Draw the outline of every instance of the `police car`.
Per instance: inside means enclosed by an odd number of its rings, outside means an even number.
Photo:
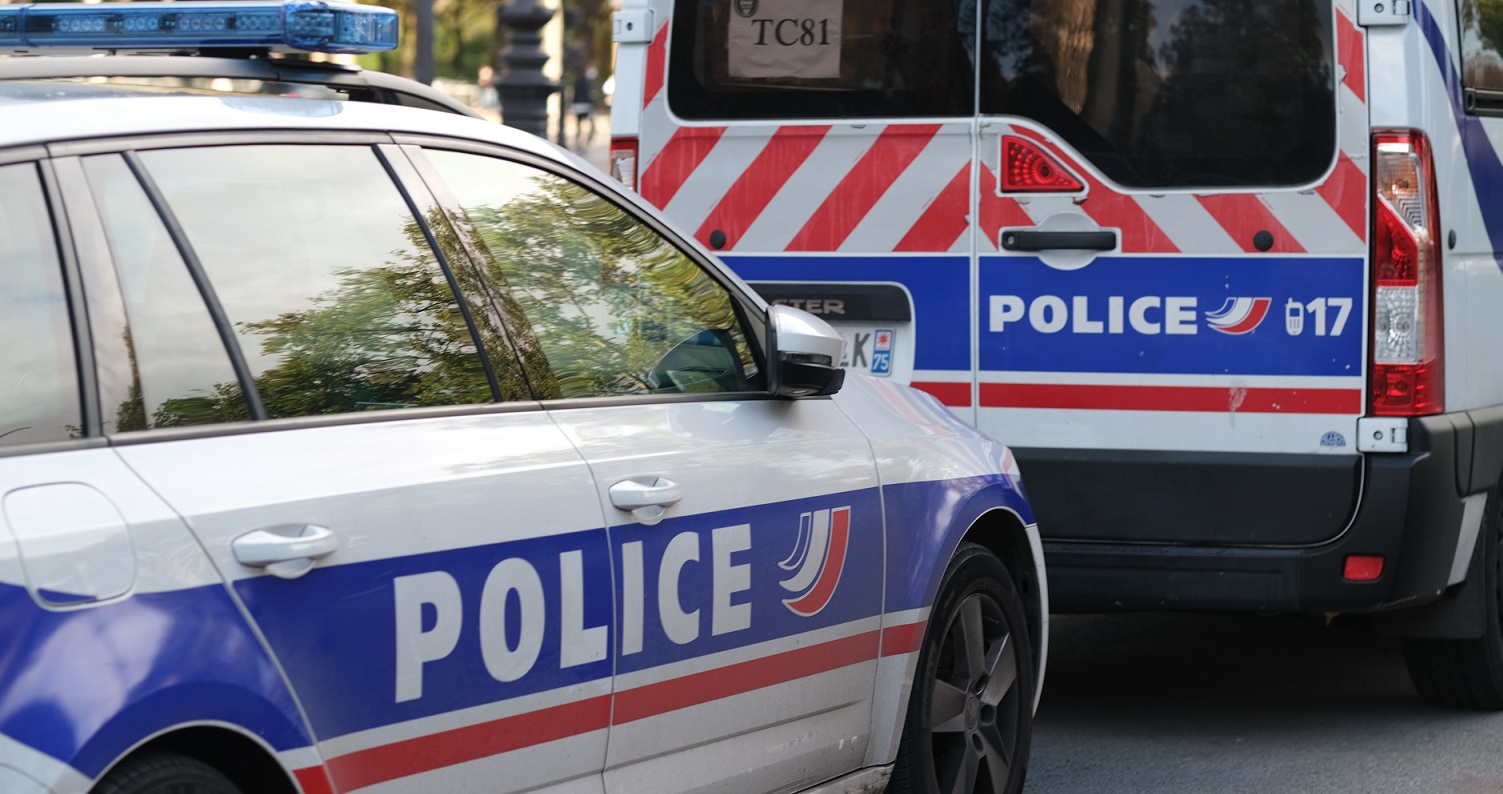
[[[1503,497],[1503,372],[1497,351],[1503,318],[1503,4],[1476,0],[978,0],[859,3],[836,0],[624,0],[614,28],[620,48],[612,123],[615,172],[771,300],[805,306],[836,325],[851,341],[849,366],[925,389],[983,432],[1005,432],[1024,466],[1044,537],[1055,607],[1065,612],[1182,609],[1357,616],[1340,622],[1400,637],[1417,691],[1436,704],[1503,710]]]
[[[0,791],[61,793],[451,791],[662,792],[666,791],[1020,790],[1047,645],[1047,598],[1038,533],[1009,449],[956,420],[928,395],[841,370],[842,338],[815,316],[761,300],[699,245],[576,158],[537,138],[459,115],[382,104],[49,78],[42,58],[3,60],[0,106],[0,634]],[[295,1],[286,3],[68,4],[0,7],[0,48],[375,50],[395,45],[395,14],[381,8]]]

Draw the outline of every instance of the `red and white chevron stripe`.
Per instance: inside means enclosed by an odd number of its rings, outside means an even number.
[[[1055,213],[1075,208],[1105,227],[1121,229],[1123,253],[1222,255],[1254,253],[1253,235],[1265,230],[1274,234],[1272,253],[1357,254],[1366,248],[1368,133],[1364,41],[1350,0],[1340,0],[1335,18],[1340,82],[1338,88],[1338,154],[1329,172],[1316,183],[1289,189],[1223,192],[1125,190],[1114,186],[1050,132],[1024,120],[981,120],[979,168],[972,158],[971,123],[817,124],[738,123],[725,126],[695,126],[674,118],[667,104],[666,77],[669,25],[662,24],[649,48],[639,144],[642,195],[705,243],[719,230],[727,252],[972,252],[995,251],[1000,229],[1034,226]],[[1038,142],[1089,185],[1084,200],[1077,196],[1002,197],[996,189],[1002,134],[1018,135]],[[971,188],[974,170],[978,196],[973,230]]]

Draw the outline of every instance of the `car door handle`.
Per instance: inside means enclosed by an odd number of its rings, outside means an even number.
[[[682,500],[682,488],[675,482],[663,477],[645,478],[628,479],[613,484],[608,490],[612,505],[621,510],[630,511],[637,520],[646,525],[657,524],[662,518],[668,507]]]
[[[1116,231],[1008,231],[1001,234],[1002,249],[1013,251],[1074,250],[1107,251],[1115,249],[1117,242]]]
[[[289,579],[299,577],[311,569],[317,560],[338,550],[338,538],[332,530],[319,525],[308,524],[271,527],[253,531],[235,538],[231,545],[235,559],[242,565],[261,568],[276,576]]]

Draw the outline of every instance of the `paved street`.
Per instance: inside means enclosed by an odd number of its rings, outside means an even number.
[[[1231,616],[1149,614],[1120,616],[1056,616],[1043,702],[1038,714],[1027,792],[1034,794],[1066,792],[1154,792],[1158,794],[1228,792],[1451,792],[1462,794],[1503,791],[1503,716],[1433,709],[1421,703],[1410,687],[1396,641],[1322,627],[1320,621]]]

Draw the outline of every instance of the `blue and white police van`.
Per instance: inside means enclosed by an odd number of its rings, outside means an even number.
[[[1410,671],[1425,698],[1450,705],[1503,709],[1500,548],[1503,537],[1503,362],[1495,341],[1503,331],[1503,5],[1479,0],[977,0],[862,3],[839,0],[625,0],[615,22],[619,54],[613,117],[613,171],[771,300],[803,307],[834,323],[849,339],[848,366],[925,389],[983,432],[1004,432],[1023,462],[1044,536],[1055,607],[1063,611],[1183,609],[1365,616],[1351,621],[1403,638]]]
[[[634,792],[1020,791],[1047,647],[1048,603],[1039,535],[1009,448],[962,423],[924,393],[840,368],[842,337],[812,314],[766,303],[698,244],[581,160],[542,140],[472,118],[391,104],[444,104],[418,84],[271,57],[285,49],[353,53],[394,47],[396,14],[378,7],[291,1],[0,6],[0,50],[259,50],[243,68],[145,54],[99,58],[99,80],[52,56],[0,59],[0,559],[0,790],[9,794],[258,794],[467,791]],[[233,92],[159,80],[231,68]],[[281,83],[317,88],[317,69],[330,69],[331,98],[289,98]]]

